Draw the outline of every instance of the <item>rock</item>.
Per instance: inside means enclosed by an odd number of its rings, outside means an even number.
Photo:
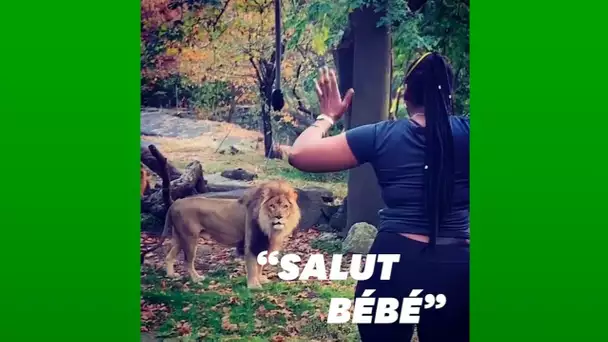
[[[325,205],[322,197],[320,192],[316,191],[310,191],[302,189],[295,189],[298,193],[298,199],[297,201],[301,211],[302,217],[298,229],[305,230],[310,228],[318,224],[321,217],[323,217],[323,213],[322,209]]]
[[[163,340],[158,338],[153,334],[151,333],[143,333],[142,331],[141,336],[141,342],[159,342]]]
[[[310,194],[313,194],[320,197],[323,201],[329,203],[334,201],[334,195],[332,191],[322,187],[314,186],[307,186],[300,189]]]
[[[233,146],[230,146],[230,153],[233,155],[235,155],[241,152],[240,149],[238,149],[235,145],[231,145]]]
[[[329,225],[336,231],[341,232],[345,232],[346,225],[347,219],[347,212],[346,208],[347,198],[345,198],[342,204],[335,214],[330,218]],[[344,233],[343,236],[345,235]]]
[[[252,186],[252,184],[246,181],[236,180],[224,177],[220,174],[210,174],[205,176],[207,183],[207,188],[208,192],[219,192],[230,191],[240,189],[246,189]]]
[[[232,169],[226,170],[221,173],[221,176],[229,179],[236,180],[247,181],[251,181],[258,177],[257,174],[248,171],[241,168],[236,168],[238,169]]]
[[[242,151],[243,147],[235,145],[231,145],[231,146],[225,149],[222,149],[218,151],[218,153],[223,154],[227,154],[234,155],[238,154],[243,153]]]
[[[317,231],[333,233],[336,232],[327,224],[318,224],[314,227]]]
[[[163,230],[164,226],[164,222],[155,216],[151,214],[147,213],[141,213],[141,225],[140,223],[141,231],[144,232],[161,233]]]
[[[317,223],[317,225],[327,225],[330,230],[327,231],[334,231],[334,230],[329,224],[331,219],[336,213],[339,210],[340,206],[338,205],[330,205],[324,204],[324,205],[321,209],[322,214]]]
[[[353,225],[350,229],[342,245],[342,253],[367,254],[377,234],[377,229],[373,225],[363,222],[358,222]]]

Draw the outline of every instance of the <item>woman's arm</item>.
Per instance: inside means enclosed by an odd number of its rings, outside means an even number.
[[[350,88],[343,101],[339,92],[336,77],[334,71],[325,68],[320,71],[321,76],[316,85],[316,90],[322,113],[317,121],[305,130],[296,140],[290,150],[289,163],[297,169],[308,172],[332,172],[344,170],[356,166],[358,162],[350,148],[344,133],[330,137],[324,137],[335,121],[341,117],[350,105],[354,91]]]
[[[290,165],[302,171],[309,172],[334,172],[349,169],[358,165],[358,161],[353,154],[348,144],[345,133],[334,136],[324,138],[324,136],[331,127],[331,123],[327,120],[317,120],[314,124],[307,128],[297,139],[294,143],[290,151],[289,160]]]

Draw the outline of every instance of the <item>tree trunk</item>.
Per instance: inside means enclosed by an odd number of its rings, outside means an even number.
[[[271,107],[267,104],[263,104],[261,107],[261,117],[262,131],[264,138],[264,150],[266,158],[274,158],[273,149],[273,141],[271,119],[270,113]]]
[[[353,81],[355,93],[353,100],[350,128],[386,120],[388,116],[390,89],[390,36],[388,28],[384,25],[377,28],[377,23],[384,13],[376,13],[373,7],[368,6],[354,11],[351,15],[355,43],[354,48],[354,73]],[[378,226],[378,211],[384,207],[379,186],[373,169],[370,164],[365,164],[349,171],[348,183],[347,224],[345,229],[349,229],[354,223],[365,222]]]
[[[232,123],[233,116],[236,109],[236,106],[238,97],[236,89],[236,87],[231,82],[230,87],[231,90],[230,103],[227,117],[226,122],[231,123]]]
[[[338,81],[341,94],[345,94],[348,89],[353,87],[353,73],[354,51],[354,39],[352,30],[349,25],[343,34],[341,41],[337,48],[333,51],[334,60],[338,73]],[[343,115],[343,124],[346,129],[350,129],[350,120],[352,113],[352,107]]]

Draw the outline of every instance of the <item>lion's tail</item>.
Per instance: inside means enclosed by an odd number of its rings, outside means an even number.
[[[141,266],[144,262],[145,256],[150,253],[156,250],[162,246],[165,240],[168,236],[172,235],[173,225],[173,223],[171,217],[170,210],[168,210],[166,216],[164,227],[163,231],[161,235],[160,240],[156,245],[142,251],[140,257],[140,264]]]

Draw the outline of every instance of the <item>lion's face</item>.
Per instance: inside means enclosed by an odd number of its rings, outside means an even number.
[[[275,230],[283,230],[287,226],[289,222],[299,211],[297,204],[297,192],[292,188],[284,183],[280,183],[275,187],[271,187],[265,188],[263,193],[264,199],[260,211],[261,216],[265,216],[268,220],[269,225]]]

